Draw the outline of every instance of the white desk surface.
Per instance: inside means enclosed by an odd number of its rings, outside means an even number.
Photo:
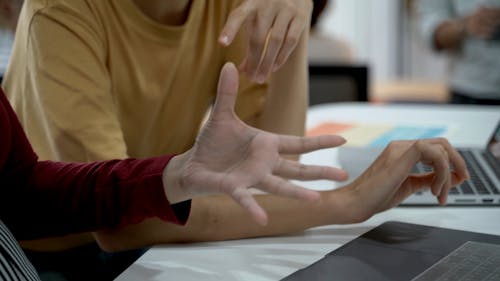
[[[301,233],[285,236],[218,242],[157,246],[151,249],[119,276],[116,280],[274,280],[278,280],[318,260],[326,254],[383,222],[393,220],[487,233],[500,235],[500,208],[496,207],[399,207],[376,215],[363,223],[352,225],[333,225],[314,228]],[[373,105],[352,103],[348,104],[322,105],[311,108],[308,114],[308,128],[324,121],[357,122],[402,122],[420,124],[435,124],[455,127],[445,135],[454,145],[467,146],[484,146],[500,117],[500,107],[451,106],[405,105]],[[304,155],[302,162],[335,165],[336,149],[330,149]],[[332,183],[320,181],[302,184],[313,189],[322,189],[334,187]]]

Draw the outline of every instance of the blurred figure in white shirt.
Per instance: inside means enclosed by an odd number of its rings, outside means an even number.
[[[460,104],[471,104],[500,105],[500,0],[420,0],[417,5],[419,14],[421,31],[430,45],[435,51],[447,51],[451,57],[450,73],[451,103]]]

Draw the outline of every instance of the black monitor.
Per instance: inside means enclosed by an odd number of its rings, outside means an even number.
[[[361,102],[369,101],[368,100],[369,68],[365,65],[335,64],[328,64],[322,65],[310,64],[309,67],[309,105],[313,105],[325,103],[362,101]]]

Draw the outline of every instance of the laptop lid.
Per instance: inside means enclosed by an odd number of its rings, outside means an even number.
[[[376,281],[411,280],[424,273],[452,253],[470,242],[479,242],[483,245],[492,245],[500,252],[500,236],[420,225],[391,221],[377,227],[335,250],[313,264],[290,275],[282,280],[289,281],[341,280],[345,281],[364,280]]]
[[[498,173],[500,173],[500,122],[499,122],[488,143],[486,148],[487,160],[489,160],[489,163],[493,166],[493,170]]]

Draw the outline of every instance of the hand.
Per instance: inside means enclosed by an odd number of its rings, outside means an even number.
[[[245,73],[254,81],[262,84],[271,73],[279,69],[286,61],[299,42],[300,37],[305,28],[309,26],[309,19],[312,9],[312,0],[245,0],[241,5],[231,12],[223,29],[219,38],[219,42],[225,46],[229,46],[232,42],[234,38],[244,24],[248,24],[249,32],[249,44],[248,52],[239,67]]]
[[[347,197],[346,210],[352,217],[352,221],[357,222],[363,221],[377,213],[393,207],[415,192],[429,187],[440,203],[445,205],[449,188],[460,184],[469,177],[465,162],[455,149],[453,149],[447,140],[439,138],[413,141],[400,141],[392,142],[363,174],[352,183],[341,190]],[[417,162],[422,162],[433,167],[433,172],[422,174],[411,174],[412,169]],[[450,163],[454,168],[450,171]]]
[[[319,194],[315,191],[305,189],[289,182],[284,179],[311,180],[321,179],[338,180],[344,180],[348,177],[344,171],[331,167],[304,165],[297,162],[283,158],[280,154],[300,154],[324,148],[330,148],[343,144],[345,140],[338,136],[300,137],[273,134],[250,127],[236,117],[234,109],[238,88],[238,72],[233,64],[229,63],[222,68],[219,83],[217,97],[212,114],[200,133],[193,147],[187,152],[173,158],[167,166],[164,179],[167,197],[171,203],[182,201],[197,196],[218,193],[223,193],[228,195],[250,212],[254,219],[259,223],[263,225],[267,223],[267,215],[251,194],[248,188],[257,188],[274,194],[312,201],[319,200]]]
[[[480,7],[476,12],[469,16],[464,19],[465,29],[467,34],[480,39],[490,39],[493,37],[500,27],[500,8]]]

